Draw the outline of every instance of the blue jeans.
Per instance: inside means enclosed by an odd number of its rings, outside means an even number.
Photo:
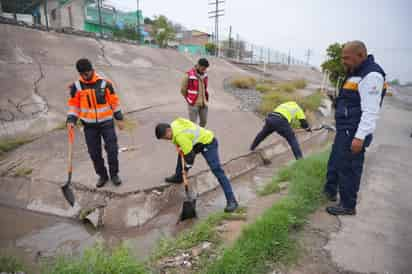
[[[323,190],[331,195],[336,195],[339,190],[341,203],[343,207],[352,209],[356,207],[357,199],[357,194],[359,190],[363,169],[365,150],[370,144],[372,140],[372,135],[367,136],[364,142],[364,146],[361,152],[357,154],[353,154],[351,151],[351,145],[355,134],[355,130],[338,130],[336,134],[328,164],[327,177],[327,181]]]
[[[291,148],[294,155],[297,160],[303,157],[299,144],[293,131],[288,121],[279,114],[272,113],[268,115],[265,121],[265,125],[255,138],[250,148],[253,151],[265,138],[271,134],[276,131],[279,135],[286,139]]]
[[[209,144],[205,146],[201,153],[205,159],[212,172],[215,176],[220,184],[224,192],[227,201],[235,201],[234,194],[230,182],[225,173],[221,165],[218,152],[218,142],[215,137],[214,140]],[[182,166],[180,156],[178,155],[176,170],[176,176],[182,176]]]

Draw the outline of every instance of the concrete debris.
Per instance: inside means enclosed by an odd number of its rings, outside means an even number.
[[[280,190],[284,190],[288,189],[289,183],[290,182],[283,182],[279,183],[279,186]]]
[[[220,233],[223,233],[228,231],[227,224],[223,224],[221,225],[217,227],[216,226],[216,231]]]
[[[157,196],[163,195],[161,194],[163,193],[157,190],[153,190],[152,193]]]
[[[132,146],[128,147],[123,147],[119,148],[119,153],[133,151],[137,150],[140,148],[137,146]]]
[[[102,209],[98,208],[93,208],[95,209],[90,209],[82,210],[82,212],[80,214],[79,218],[84,221],[85,220],[89,221],[94,227],[96,229],[97,229],[102,226],[103,226],[103,221],[101,217],[100,210]]]

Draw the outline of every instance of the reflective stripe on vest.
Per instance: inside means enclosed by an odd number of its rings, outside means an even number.
[[[80,81],[76,81],[75,83],[76,91],[78,91],[82,90],[82,89]]]
[[[347,79],[343,85],[343,89],[354,91],[358,91],[358,87],[360,82],[361,82],[362,78],[360,77],[351,77]]]
[[[187,129],[180,132],[183,133],[190,133],[194,135],[194,140],[193,138],[192,143],[193,147],[197,142],[200,136],[200,126],[196,126],[196,129]]]
[[[93,119],[88,118],[80,117],[81,120],[88,123],[96,123],[96,119],[93,118]],[[106,117],[104,118],[97,118],[97,121],[98,123],[111,120],[114,118],[110,117]]]
[[[193,94],[197,95],[198,93],[198,91],[194,90],[188,90],[188,92],[187,90],[188,94]]]
[[[105,112],[111,109],[111,107],[110,106],[106,106],[101,108],[94,110],[96,109],[86,109],[82,108],[79,110],[83,113],[95,113],[93,112],[101,113]]]

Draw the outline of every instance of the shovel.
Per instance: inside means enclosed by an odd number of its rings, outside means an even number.
[[[70,127],[68,131],[68,177],[67,181],[62,187],[62,192],[65,198],[69,204],[73,207],[75,202],[75,199],[74,194],[71,188],[70,187],[72,175],[72,160],[74,137],[74,128]]]
[[[185,169],[185,164],[184,157],[182,152],[179,152],[180,158],[181,158],[182,168],[182,175],[184,184],[185,192],[185,199],[183,203],[182,211],[180,217],[180,221],[183,221],[188,219],[195,218],[197,217],[196,208],[196,198],[192,197],[190,193],[189,188],[186,170]]]

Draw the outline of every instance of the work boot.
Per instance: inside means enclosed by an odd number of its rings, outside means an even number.
[[[108,179],[108,177],[100,176],[96,185],[97,188],[101,188],[102,187],[107,183]]]
[[[235,200],[230,200],[232,201],[228,201],[225,210],[224,208],[224,212],[229,213],[234,212],[238,207],[239,206],[237,201]]]
[[[168,183],[176,184],[180,184],[183,183],[183,180],[181,176],[178,176],[175,174],[169,177],[165,178],[165,181]]]
[[[337,201],[337,194],[333,195],[330,193],[326,191],[324,191],[324,195],[327,199],[328,201],[335,202]]]
[[[326,210],[329,214],[336,216],[341,215],[356,215],[356,210],[355,208],[351,209],[349,208],[345,208],[341,205],[340,204],[335,206],[329,207],[327,207]]]
[[[115,186],[117,186],[121,185],[122,182],[119,176],[117,175],[115,175],[111,177],[111,180]]]

